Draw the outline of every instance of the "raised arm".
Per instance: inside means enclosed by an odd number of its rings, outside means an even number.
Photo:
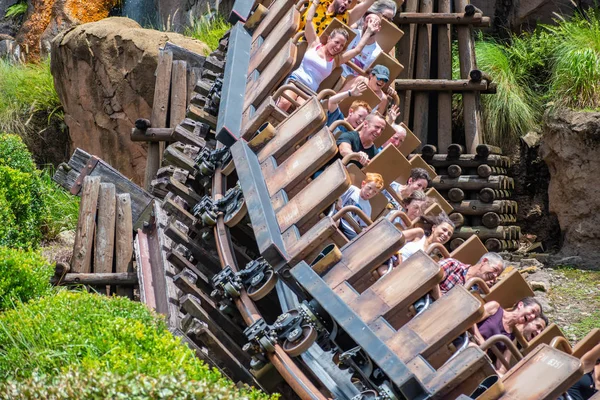
[[[318,38],[318,37],[313,24],[313,20],[318,2],[317,0],[313,0],[310,4],[307,14],[306,19],[305,30],[304,34],[307,42],[310,47]]]
[[[336,110],[340,102],[347,98],[352,97],[357,97],[361,95],[367,88],[367,86],[364,82],[360,82],[359,84],[352,87],[351,90],[340,92],[333,96],[328,99],[328,110],[331,114]]]
[[[349,12],[349,20],[348,25],[352,25],[358,21],[367,11],[373,4],[376,0],[365,0],[358,4],[353,8]]]
[[[583,365],[584,373],[591,372],[594,368],[596,360],[600,359],[600,343],[599,343],[589,351],[581,357],[581,361]]]
[[[349,61],[356,56],[361,53],[370,37],[376,34],[380,30],[381,26],[381,19],[373,14],[373,18],[370,18],[366,29],[356,47],[345,52],[339,57],[338,63],[339,65],[344,64]]]

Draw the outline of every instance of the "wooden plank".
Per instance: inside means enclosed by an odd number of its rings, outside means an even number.
[[[437,142],[438,148],[446,149],[452,142],[452,94],[447,92],[438,93],[438,122],[437,126],[438,132]],[[438,25],[438,79],[452,79],[452,57],[451,34],[451,25]],[[449,13],[451,10],[451,0],[438,0],[438,13]]]
[[[185,118],[187,103],[187,88],[186,75],[187,63],[184,61],[173,61],[171,76],[171,99],[170,106],[169,127],[174,128],[180,124]]]
[[[113,269],[113,261],[115,237],[116,203],[116,194],[115,185],[111,183],[101,183],[99,190],[97,227],[95,237],[94,265],[93,269],[95,273],[111,273]],[[107,289],[110,294],[110,288],[104,288]]]
[[[131,197],[129,193],[124,193],[116,195],[116,218],[115,241],[115,271],[118,273],[133,272],[132,258],[133,250],[133,229],[131,205]],[[121,286],[117,286],[116,291],[117,295],[133,298],[133,289]]]
[[[171,81],[171,73],[173,61],[173,52],[160,49],[156,75],[156,79],[151,120],[153,127],[166,127],[167,123],[170,81]],[[148,143],[147,161],[145,175],[144,186],[146,190],[150,190],[150,185],[159,168],[161,159],[160,146],[158,143]]]
[[[98,177],[85,176],[84,180],[77,227],[73,252],[73,256],[71,260],[71,269],[73,272],[86,273],[91,273],[92,250],[94,234],[96,224],[95,220],[98,197],[101,179]]]
[[[414,65],[416,41],[416,33],[417,27],[413,24],[409,24],[407,25],[401,25],[400,29],[408,34],[403,36],[399,43],[398,50],[398,61],[406,68],[400,73],[400,78],[405,79],[414,79]],[[406,91],[400,94],[400,119],[407,125],[411,124],[409,123],[411,104],[411,91]],[[417,0],[407,0],[404,11],[407,12],[417,12],[419,1]]]
[[[432,25],[427,23],[426,25],[419,25],[417,29],[418,36],[417,41],[417,52],[418,56],[416,62],[415,79],[428,79],[430,74],[431,60]],[[429,115],[429,93],[425,92],[418,92],[415,94],[414,109],[414,117],[413,130],[422,143],[428,143]],[[433,0],[420,0],[420,7],[419,12],[430,13],[433,11]]]
[[[469,92],[463,94],[463,115],[465,130],[465,138],[467,151],[470,153],[475,153],[477,145],[483,142],[483,127],[481,119],[481,101],[479,92]],[[460,77],[468,80],[470,71],[477,68],[475,57],[474,41],[473,37],[472,26],[457,26],[458,45],[460,66]],[[454,0],[455,10],[464,10],[470,0]]]
[[[73,284],[96,285],[125,285],[132,286],[138,283],[138,277],[136,273],[132,272],[112,273],[67,273],[61,278],[60,283],[62,285]]]
[[[446,175],[437,175],[432,181],[432,186],[438,190],[442,191],[449,190],[457,186],[463,190],[481,190],[482,188],[503,189],[508,189],[506,190],[514,189],[514,180],[505,176],[491,176],[487,178],[481,178],[478,176],[462,175],[457,178],[451,178]]]
[[[484,92],[488,90],[489,86],[487,81],[474,82],[474,81],[465,79],[453,80],[449,78],[430,79],[424,78],[419,78],[417,79],[397,79],[395,82],[396,89],[400,91],[410,90],[421,91],[432,91],[449,92],[481,91]],[[441,148],[444,148],[448,146],[441,146],[437,145]]]

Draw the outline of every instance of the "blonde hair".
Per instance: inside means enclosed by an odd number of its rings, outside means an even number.
[[[384,181],[382,177],[379,173],[367,173],[364,182],[368,183],[370,182],[374,182],[375,184],[377,189],[379,190],[383,189],[384,185]]]

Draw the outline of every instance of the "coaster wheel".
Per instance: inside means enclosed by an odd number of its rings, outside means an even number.
[[[284,340],[282,347],[287,354],[292,357],[296,357],[300,355],[307,350],[315,342],[317,337],[317,333],[316,329],[312,326],[308,325],[301,326],[302,331],[299,335],[299,337],[294,340],[290,340],[288,339]]]
[[[276,286],[277,278],[273,270],[269,270],[264,273],[264,278],[260,280],[265,282],[257,286],[252,285],[246,290],[249,297],[254,301],[260,300],[266,296]]]

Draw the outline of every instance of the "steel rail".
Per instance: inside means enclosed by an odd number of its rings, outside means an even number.
[[[271,353],[266,353],[269,360],[296,394],[303,400],[325,400],[326,398],[317,388],[295,364],[293,360],[286,354],[279,344],[275,344],[275,351]],[[214,230],[217,250],[222,267],[229,266],[235,273],[239,270],[235,259],[228,229],[224,222],[224,216],[219,214]],[[249,325],[262,318],[260,313],[253,302],[248,296],[246,292],[242,290],[239,298],[235,298],[234,302],[246,324]],[[225,184],[220,167],[216,169],[213,179],[212,191],[214,200],[222,198],[225,192]]]

